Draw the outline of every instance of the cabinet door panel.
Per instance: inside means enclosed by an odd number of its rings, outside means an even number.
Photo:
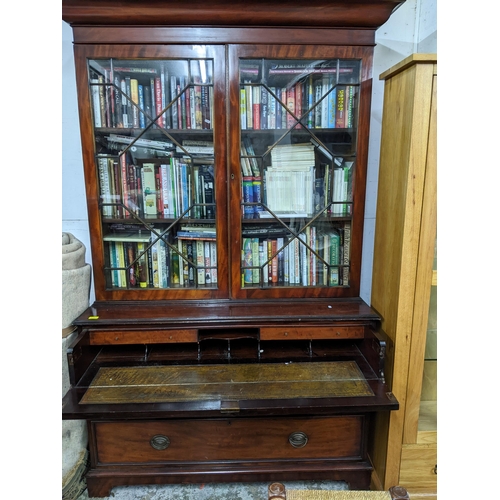
[[[364,182],[366,167],[366,141],[363,135],[367,95],[364,91],[366,52],[329,47],[261,47],[253,48],[232,46],[230,61],[235,67],[231,67],[231,101],[240,105],[231,107],[231,142],[240,146],[234,149],[231,158],[232,177],[231,226],[238,237],[233,249],[233,293],[238,296],[259,298],[280,296],[329,297],[356,295],[359,287],[360,243],[363,224]]]
[[[219,268],[226,260],[226,194],[223,188],[225,180],[225,86],[223,72],[223,48],[207,46],[187,47],[118,47],[102,46],[98,48],[76,47],[84,54],[76,71],[87,84],[88,96],[80,97],[87,114],[85,122],[92,132],[87,136],[93,139],[85,159],[90,212],[96,227],[93,233],[93,245],[97,250],[96,294],[100,298],[125,298],[150,300],[156,298],[211,298],[227,295],[227,276]]]

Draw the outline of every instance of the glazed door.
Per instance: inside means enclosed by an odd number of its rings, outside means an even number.
[[[291,297],[345,297],[358,296],[364,208],[369,100],[370,88],[368,54],[362,49],[326,47],[264,47],[230,46],[230,102],[235,104],[230,109],[230,143],[235,145],[231,150],[230,163],[231,169],[232,291],[235,296],[244,298]]]
[[[89,91],[80,96],[80,107],[85,139],[85,171],[88,194],[97,298],[143,300],[187,298],[214,298],[228,295],[226,218],[225,103],[224,52],[222,47],[198,46],[181,47],[175,46],[77,46],[78,77]]]

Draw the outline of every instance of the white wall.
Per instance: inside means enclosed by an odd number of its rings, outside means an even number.
[[[365,233],[363,247],[363,259],[361,277],[361,297],[370,304],[377,188],[383,93],[383,84],[378,78],[380,74],[409,55],[415,52],[437,53],[436,41],[437,27],[436,0],[407,0],[376,33],[376,45],[374,56],[372,109],[368,164],[367,191],[365,214]],[[62,230],[73,234],[87,246],[87,262],[91,263],[89,232],[85,196],[78,117],[71,28],[63,21],[62,32],[62,88],[63,92],[62,121],[63,125],[62,170],[63,191],[62,196]],[[91,302],[95,298],[92,287]]]
[[[372,105],[368,162],[366,203],[360,295],[369,305],[371,301],[371,288],[374,238],[376,211],[379,160],[384,84],[379,79],[380,74],[410,55],[417,52],[437,53],[437,23],[436,0],[406,0],[376,32],[376,46],[374,51]]]

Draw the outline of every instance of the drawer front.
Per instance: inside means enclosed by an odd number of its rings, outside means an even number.
[[[303,339],[307,340],[312,339],[351,339],[364,338],[364,326],[334,326],[312,327],[297,327],[291,326],[289,327],[264,327],[260,329],[260,336],[261,340],[299,340]]]
[[[411,444],[409,445],[403,445],[401,456],[400,475],[399,484],[410,490],[427,489],[435,491],[437,484],[437,446],[434,444]]]
[[[184,329],[180,330],[141,330],[135,331],[127,330],[105,331],[90,331],[90,345],[115,345],[138,344],[176,343],[197,342],[198,338],[198,329]]]
[[[328,418],[222,419],[134,422],[94,422],[93,427],[97,449],[97,460],[100,464],[123,463],[150,463],[178,461],[256,460],[326,458],[359,459],[363,453],[363,424],[365,419],[361,416],[341,416]]]

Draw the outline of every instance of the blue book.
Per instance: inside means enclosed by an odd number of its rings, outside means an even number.
[[[145,128],[146,124],[145,123],[145,114],[144,116],[145,102],[144,89],[143,85],[139,84],[138,86],[139,106],[140,110],[139,111],[139,124],[140,128]]]

